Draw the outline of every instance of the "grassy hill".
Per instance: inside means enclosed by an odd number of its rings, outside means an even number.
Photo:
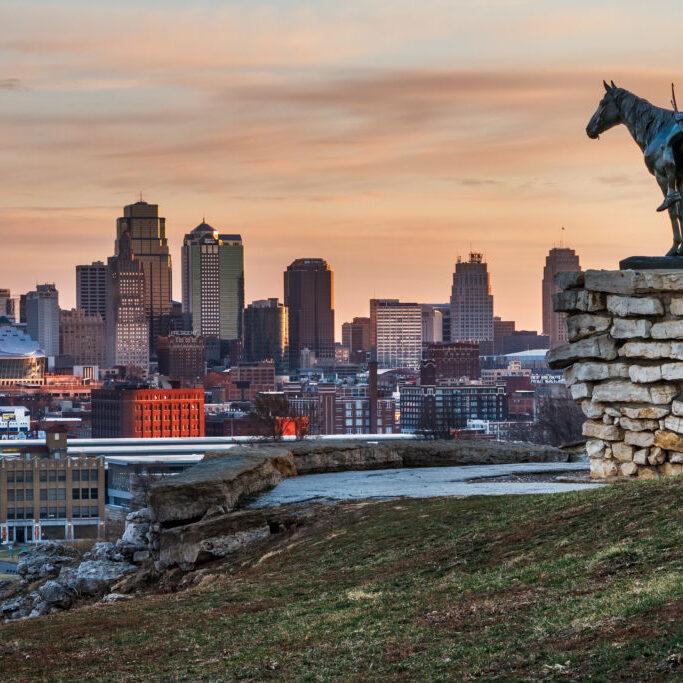
[[[397,501],[341,506],[323,517],[317,525],[280,538],[222,565],[217,564],[195,575],[196,585],[185,591],[88,608],[0,627],[0,673],[2,679],[93,678],[267,679],[276,678],[316,680],[386,678],[431,679],[513,678],[659,680],[683,677],[683,479],[619,483],[601,489],[550,496],[486,497]]]

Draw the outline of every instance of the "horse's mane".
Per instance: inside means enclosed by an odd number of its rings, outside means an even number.
[[[648,101],[623,88],[617,88],[615,94],[622,118],[638,142],[647,145],[664,126],[671,125],[675,113],[671,110],[655,106]]]

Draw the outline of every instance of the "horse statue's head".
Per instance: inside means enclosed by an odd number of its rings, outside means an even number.
[[[603,84],[606,92],[599,104],[597,110],[591,118],[587,126],[586,131],[589,138],[594,139],[598,138],[600,134],[621,122],[619,110],[617,102],[617,91],[619,90],[612,80],[610,86],[603,80]]]

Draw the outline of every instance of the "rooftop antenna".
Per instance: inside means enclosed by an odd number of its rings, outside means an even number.
[[[139,193],[139,201],[142,202],[143,202],[143,194],[141,190]]]
[[[560,248],[564,248],[564,238],[565,228],[563,225],[561,228],[561,233]]]
[[[675,94],[674,84],[672,81],[671,86],[672,98],[671,103],[674,110],[675,114],[679,114],[679,112],[677,106]]]

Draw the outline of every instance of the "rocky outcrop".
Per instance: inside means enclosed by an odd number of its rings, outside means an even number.
[[[683,420],[678,419],[676,412],[683,384],[683,290],[683,273],[679,271],[586,271],[583,280],[558,275],[556,282],[565,290],[554,296],[555,309],[569,313],[566,320],[569,343],[551,350],[546,357],[551,368],[565,368],[565,379],[573,398],[580,403],[586,418],[582,433],[591,439],[586,446],[591,460],[591,473],[594,478],[639,476],[649,478],[683,473],[683,465],[677,459],[683,449]]]
[[[20,553],[17,567],[17,571],[23,583],[27,584],[38,580],[55,577],[60,573],[62,566],[71,564],[77,561],[79,557],[78,551],[74,548],[65,544],[53,541],[46,541],[32,546]]]

